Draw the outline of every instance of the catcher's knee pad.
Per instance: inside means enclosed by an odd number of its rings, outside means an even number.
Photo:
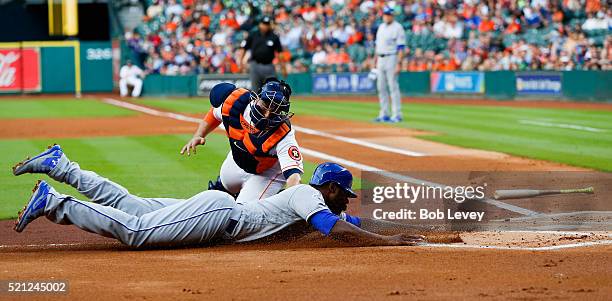
[[[233,197],[237,197],[236,196],[227,190],[223,185],[221,181],[220,177],[219,175],[214,183],[211,179],[208,183],[208,190],[216,190],[225,192],[233,196]]]

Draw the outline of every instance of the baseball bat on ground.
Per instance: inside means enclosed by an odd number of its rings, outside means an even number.
[[[541,190],[527,189],[505,190],[496,190],[493,197],[497,200],[509,199],[526,198],[545,195],[559,194],[580,193],[586,193],[590,194],[594,193],[593,187],[586,187],[588,188],[576,189],[552,190]]]

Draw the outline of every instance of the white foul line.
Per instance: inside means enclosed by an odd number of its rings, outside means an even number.
[[[405,182],[420,185],[425,185],[433,187],[448,187],[445,185],[418,179],[411,177],[402,175],[359,163],[306,148],[300,147],[302,153],[325,160],[336,162],[346,166],[366,171],[377,172],[386,177]],[[181,114],[165,112],[130,103],[109,98],[105,98],[104,102],[114,105],[137,111],[156,116],[166,117],[189,122],[199,123],[201,119],[186,116]],[[524,215],[531,216],[540,214],[534,211],[492,199],[481,200],[488,204],[510,211]],[[340,137],[343,139],[352,139],[354,138]],[[327,136],[332,134],[324,133]],[[307,129],[313,132],[314,130]],[[335,140],[344,141],[337,139]]]
[[[592,132],[605,132],[608,130],[584,126],[571,124],[553,123],[544,121],[530,120],[518,120],[519,123],[524,124],[541,126],[546,127],[554,127],[568,129],[569,129]]]
[[[306,128],[300,126],[292,125],[292,128],[295,128],[297,132],[302,132],[307,134],[319,136],[335,140],[357,145],[379,150],[413,157],[417,157],[426,156],[425,154],[417,152],[401,149],[396,148],[378,144],[365,141],[354,138],[346,137],[332,134],[324,132],[317,130]]]
[[[457,244],[442,244],[428,243],[417,246],[432,247],[460,248],[480,249],[503,250],[512,250],[535,251],[544,251],[564,249],[572,248],[593,246],[600,245],[612,245],[612,240],[599,240],[597,241],[593,241],[559,245],[538,247],[528,247],[506,246],[508,247],[500,246],[477,245]]]
[[[131,103],[117,100],[109,98],[105,98],[102,100],[106,103],[117,106],[155,116],[171,118],[177,120],[190,122],[199,123],[200,119],[180,114],[168,112],[165,112],[138,105]]]

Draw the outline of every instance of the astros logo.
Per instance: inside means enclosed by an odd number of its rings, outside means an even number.
[[[298,161],[301,160],[301,154],[296,146],[291,146],[288,151],[288,153],[291,159]]]

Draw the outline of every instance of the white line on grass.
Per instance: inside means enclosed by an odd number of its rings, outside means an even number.
[[[524,124],[540,126],[547,127],[552,127],[577,130],[592,132],[605,132],[608,130],[578,125],[573,124],[553,123],[544,121],[530,120],[518,120],[519,123]]]
[[[401,181],[418,185],[425,185],[433,187],[439,187],[443,188],[448,186],[441,184],[427,181],[391,172],[345,159],[302,147],[300,147],[302,153],[325,160],[338,162],[343,165],[365,171],[376,172],[386,177]],[[164,112],[138,105],[105,97],[104,102],[114,105],[156,116],[171,118],[184,121],[199,123],[200,119],[195,118],[175,113]],[[540,214],[534,211],[492,199],[481,200],[488,204],[510,211],[524,215],[531,216]],[[328,138],[332,134],[324,133]],[[353,138],[341,137],[343,139],[351,139]]]

